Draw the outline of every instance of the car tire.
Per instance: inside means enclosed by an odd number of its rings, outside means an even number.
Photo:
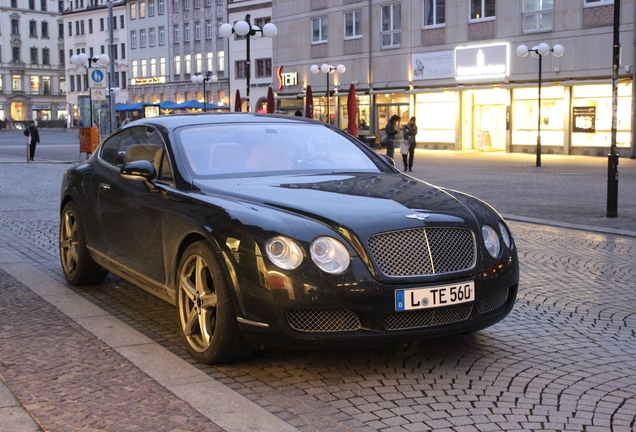
[[[208,364],[217,364],[235,361],[248,356],[251,352],[238,326],[236,311],[229,284],[218,257],[206,242],[200,241],[189,246],[181,258],[178,269],[177,292],[176,304],[180,331],[189,352],[197,361]]]
[[[70,201],[63,208],[60,219],[59,240],[60,258],[63,272],[66,279],[71,285],[93,285],[103,282],[109,272],[94,261],[90,255],[86,246],[85,236],[79,213],[74,202]]]

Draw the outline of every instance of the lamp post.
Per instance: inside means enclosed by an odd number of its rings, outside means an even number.
[[[521,45],[517,47],[517,55],[520,57],[526,57],[529,52],[530,52],[532,56],[539,59],[538,86],[538,130],[536,156],[536,166],[541,168],[541,96],[542,74],[542,60],[543,56],[549,54],[550,52],[556,57],[561,57],[564,53],[564,49],[562,45],[558,44],[551,48],[547,43],[542,43],[530,49],[525,45]]]
[[[195,84],[203,83],[203,105],[204,103],[203,111],[205,112],[207,108],[207,103],[206,82],[210,81],[211,82],[217,82],[219,78],[215,75],[213,75],[211,71],[207,71],[205,75],[193,75],[191,78],[192,83]]]
[[[326,93],[327,103],[327,123],[331,124],[330,123],[330,84],[329,75],[335,73],[336,71],[341,74],[346,71],[346,67],[341,64],[334,66],[326,64],[322,64],[320,67],[314,64],[310,67],[310,71],[314,74],[321,72],[325,73],[327,77],[327,89]]]
[[[250,42],[251,38],[258,39],[261,35],[270,38],[277,36],[277,27],[272,23],[265,24],[262,29],[250,23],[250,14],[246,14],[245,20],[237,21],[233,27],[230,23],[225,23],[220,26],[219,31],[222,37],[229,39],[232,35],[234,33],[241,37],[245,36],[246,40],[246,64],[245,68],[247,89],[246,90],[246,95],[248,103],[248,111],[251,111],[250,90],[251,67],[250,66]]]

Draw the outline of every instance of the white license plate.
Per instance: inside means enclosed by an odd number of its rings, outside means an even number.
[[[395,301],[396,311],[414,310],[437,307],[446,306],[474,301],[475,294],[473,281],[454,284],[427,288],[405,289],[395,290]]]

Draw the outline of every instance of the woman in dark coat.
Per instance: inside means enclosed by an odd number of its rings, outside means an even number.
[[[385,131],[388,137],[387,142],[387,155],[392,158],[394,157],[394,147],[395,137],[398,132],[397,122],[398,123],[400,119],[398,115],[393,115],[387,124]]]
[[[402,154],[404,166],[404,171],[412,171],[414,156],[414,151],[416,146],[416,142],[415,138],[417,134],[418,130],[415,117],[411,117],[409,121],[405,126],[405,137],[408,141],[409,146],[408,155],[408,160],[407,158],[407,154]]]
[[[36,126],[34,121],[31,121],[29,125],[25,130],[24,135],[30,137],[30,143],[29,147],[30,153],[30,161],[33,161],[35,152],[36,146],[40,141],[39,132]]]

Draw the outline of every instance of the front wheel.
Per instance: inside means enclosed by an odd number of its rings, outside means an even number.
[[[95,262],[90,255],[86,246],[85,236],[78,211],[74,202],[70,201],[64,207],[60,218],[59,241],[60,259],[64,275],[68,282],[74,285],[91,285],[103,282],[107,275],[108,271]]]
[[[186,250],[180,262],[178,270],[177,312],[180,329],[188,351],[197,361],[208,364],[229,362],[238,360],[248,355],[250,351],[239,329],[233,300],[229,285],[218,258],[207,243],[201,241],[192,244]]]

